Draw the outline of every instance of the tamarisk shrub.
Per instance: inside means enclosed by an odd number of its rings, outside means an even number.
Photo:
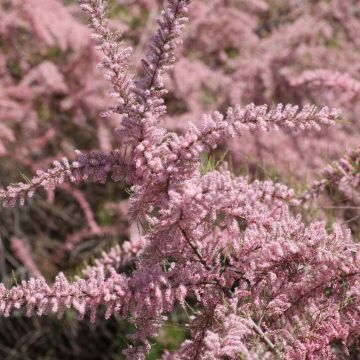
[[[0,284],[0,315],[7,316],[22,310],[29,316],[57,314],[60,318],[68,308],[76,311],[81,319],[88,315],[94,323],[100,308],[104,308],[106,320],[112,316],[124,317],[135,326],[135,332],[129,335],[130,346],[123,352],[128,359],[144,359],[150,348],[150,341],[158,332],[170,313],[179,306],[184,312],[193,309],[188,321],[189,336],[176,351],[163,353],[163,359],[235,359],[241,357],[248,359],[337,359],[333,344],[340,343],[345,353],[360,334],[359,297],[360,275],[360,252],[349,231],[335,224],[329,233],[324,222],[303,223],[300,216],[292,213],[288,207],[299,203],[293,191],[284,185],[270,181],[253,181],[231,173],[226,163],[204,173],[201,168],[201,156],[234,137],[241,143],[242,134],[275,131],[285,129],[295,136],[302,131],[318,131],[335,123],[339,116],[339,110],[306,105],[302,107],[280,104],[273,107],[250,105],[229,107],[224,114],[218,111],[202,116],[201,127],[189,124],[187,131],[180,135],[160,127],[166,112],[164,100],[166,74],[175,62],[175,51],[180,45],[182,32],[191,9],[190,0],[169,0],[158,21],[158,28],[149,45],[148,55],[142,61],[143,68],[139,76],[132,74],[130,64],[131,50],[122,43],[122,34],[110,30],[106,16],[106,2],[102,0],[80,0],[80,7],[90,15],[94,38],[104,57],[100,63],[113,87],[113,93],[116,103],[104,116],[114,112],[121,118],[121,126],[117,132],[123,145],[111,152],[102,151],[85,154],[78,152],[77,159],[56,161],[51,169],[39,172],[30,182],[10,185],[0,193],[5,206],[14,206],[19,199],[21,203],[40,186],[50,189],[68,182],[96,181],[103,184],[111,173],[113,182],[124,178],[131,186],[128,216],[145,224],[142,233],[104,253],[92,266],[87,266],[72,282],[61,272],[50,285],[40,275],[10,288]],[[129,273],[118,271],[121,266],[135,261],[135,269]]]

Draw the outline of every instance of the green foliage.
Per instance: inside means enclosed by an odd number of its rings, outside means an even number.
[[[145,359],[150,360],[155,360],[160,358],[162,353],[165,349],[168,350],[173,350],[177,349],[180,345],[188,336],[188,335],[183,324],[181,324],[181,320],[185,320],[176,314],[173,314],[170,318],[171,320],[166,323],[161,329],[155,343],[153,344],[150,352]]]
[[[215,170],[219,168],[220,166],[225,160],[228,151],[223,152],[225,153],[219,154],[215,152],[212,154],[205,154],[202,156],[201,163],[201,171],[202,175]]]

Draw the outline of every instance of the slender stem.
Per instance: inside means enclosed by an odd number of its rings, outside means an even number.
[[[256,332],[266,344],[272,352],[277,352],[275,346],[262,330],[254,321],[250,316],[248,319],[250,322],[253,328]]]

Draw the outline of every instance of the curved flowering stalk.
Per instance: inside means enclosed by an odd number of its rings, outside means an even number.
[[[175,62],[175,51],[181,41],[180,37],[183,27],[187,20],[187,7],[191,0],[169,0],[158,21],[158,29],[149,46],[149,52],[146,59],[142,60],[143,67],[145,75],[134,82],[135,103],[131,111],[128,115],[123,117],[122,124],[123,129],[119,129],[119,135],[128,140],[135,145],[147,138],[152,138],[157,131],[156,126],[158,125],[159,119],[166,111],[164,104],[163,95],[167,92],[164,87],[164,74],[171,68]]]
[[[302,73],[298,78],[294,79],[290,82],[292,86],[297,86],[306,85],[312,87],[325,87],[337,89],[355,95],[360,95],[360,82],[352,77],[348,74],[339,72],[335,72],[332,70],[320,69],[315,70],[308,70]]]
[[[311,129],[320,130],[322,125],[328,126],[333,125],[340,114],[339,110],[324,107],[319,110],[314,105],[306,105],[300,111],[298,106],[287,105],[284,107],[281,103],[269,111],[267,105],[257,106],[250,104],[243,108],[240,106],[228,109],[226,116],[216,112],[211,116],[204,116],[203,123],[203,127],[201,130],[200,140],[212,149],[223,139],[236,134],[241,135],[243,131],[254,131],[259,130],[264,131],[284,129],[299,131],[309,130]]]
[[[122,42],[123,34],[110,30],[106,12],[107,1],[101,0],[79,0],[80,7],[91,16],[91,26],[94,31],[92,38],[96,41],[98,50],[102,52],[104,56],[99,64],[99,66],[107,71],[105,76],[111,83],[113,87],[112,96],[116,98],[119,104],[115,110],[120,113],[128,113],[133,103],[132,82],[132,76],[129,72],[129,59],[132,53],[132,48],[124,46]]]
[[[138,99],[145,107],[150,105],[152,113],[160,115],[164,113],[164,107],[156,104],[162,105],[162,97],[167,91],[164,86],[165,86],[164,76],[167,71],[172,68],[176,60],[175,55],[175,51],[181,42],[181,37],[182,30],[187,20],[187,7],[191,0],[169,0],[166,8],[162,11],[162,15],[158,20],[158,29],[149,46],[149,51],[146,58],[142,60],[143,67],[145,74],[142,78],[136,81],[136,88]]]
[[[164,89],[164,75],[174,64],[176,60],[175,55],[175,50],[181,42],[180,37],[184,26],[187,21],[187,7],[191,0],[169,0],[166,8],[162,11],[162,15],[158,20],[158,29],[149,46],[149,53],[147,54],[147,58],[142,60],[145,76],[137,82],[137,86],[143,89],[147,89],[154,92],[158,91],[157,96],[162,97]]]
[[[42,187],[46,189],[53,190],[58,185],[62,184],[66,181],[74,182],[91,181],[103,183],[106,181],[108,174],[112,173],[112,178],[116,181],[120,179],[124,176],[124,162],[121,152],[116,150],[110,153],[106,153],[98,151],[94,151],[88,154],[77,151],[77,160],[70,163],[65,157],[60,161],[57,160],[53,162],[54,167],[46,171],[37,170],[37,175],[26,183],[21,182],[15,185],[9,185],[5,190],[0,190],[0,198],[3,202],[3,206],[8,207],[14,207],[18,199],[23,206],[26,197],[32,197],[37,188]]]
[[[335,187],[345,194],[350,201],[355,201],[355,203],[360,205],[359,184],[360,186],[360,147],[349,153],[339,160],[327,166],[321,173],[322,177],[320,180],[316,180],[312,185],[299,199],[303,202],[316,197],[328,187]]]
[[[24,281],[19,285],[8,290],[0,283],[0,314],[4,316],[9,316],[11,312],[24,306],[26,307],[26,311],[29,316],[35,311],[38,315],[57,314],[61,317],[65,310],[69,308],[75,308],[82,318],[86,311],[91,311],[91,320],[95,321],[96,312],[100,305],[105,305],[107,310],[105,317],[107,318],[114,314],[120,313],[128,288],[127,280],[125,276],[118,274],[113,269],[106,277],[102,270],[98,267],[97,271],[90,274],[85,278],[69,283],[63,273],[58,274],[54,283],[51,287],[41,277],[36,279],[32,278],[28,281]]]

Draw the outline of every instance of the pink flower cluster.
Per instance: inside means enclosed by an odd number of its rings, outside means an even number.
[[[175,63],[176,51],[181,49],[181,38],[188,16],[200,16],[194,28],[201,33],[205,20],[215,21],[216,9],[222,1],[214,1],[210,9],[201,3],[192,5],[190,0],[168,0],[160,16],[139,76],[130,72],[130,49],[123,42],[123,35],[110,30],[105,14],[105,0],[80,0],[81,7],[91,16],[93,36],[104,58],[101,62],[118,103],[106,114],[116,114],[122,121],[117,133],[122,144],[111,152],[99,151],[88,154],[79,153],[75,161],[55,161],[53,169],[39,172],[30,182],[11,185],[0,193],[4,206],[13,207],[18,199],[22,202],[40,186],[51,189],[66,182],[92,181],[105,182],[109,173],[113,180],[125,179],[130,186],[129,218],[143,224],[143,231],[122,244],[112,247],[71,282],[61,273],[57,275],[53,284],[47,284],[43,277],[32,278],[10,288],[0,283],[0,315],[7,316],[24,309],[28,316],[57,314],[60,318],[68,308],[77,311],[81,320],[88,314],[94,323],[100,308],[105,310],[105,317],[118,316],[127,319],[137,329],[128,337],[131,343],[124,353],[128,359],[144,359],[151,347],[151,341],[173,310],[193,311],[187,321],[189,336],[178,349],[163,353],[163,359],[235,359],[240,356],[250,359],[338,359],[334,346],[340,342],[344,354],[360,335],[360,250],[350,231],[334,223],[330,232],[324,221],[312,221],[306,224],[290,207],[301,204],[294,191],[285,185],[269,180],[256,180],[236,174],[226,162],[204,171],[201,157],[235,138],[239,149],[245,144],[249,136],[271,136],[283,129],[296,145],[300,133],[321,132],[339,122],[340,110],[310,105],[234,105],[202,116],[200,126],[191,123],[181,134],[160,126],[161,122],[172,115],[167,114],[165,80]],[[248,72],[237,72],[238,81],[247,76],[255,78],[265,86],[265,100],[276,88],[272,74],[278,72],[278,65],[292,57],[292,43],[312,37],[311,31],[327,32],[326,24],[316,24],[315,28],[302,27],[314,21],[301,18],[295,26],[302,34],[280,32],[260,44],[264,51],[262,77],[258,79],[260,63],[248,64]],[[324,174],[327,180],[316,183],[310,192],[322,190],[328,180],[344,191],[350,186],[359,187],[359,152],[355,151]],[[234,33],[238,31],[251,44],[253,15],[248,24],[241,24],[222,41],[221,33],[214,32],[219,38],[200,37],[209,53],[213,44],[218,50],[217,59],[235,67],[244,60],[231,62],[228,46],[235,42]],[[92,233],[101,233],[87,205],[79,193],[73,192],[73,196],[81,205]],[[289,47],[278,53],[269,53],[265,50],[283,38]],[[256,0],[249,10],[255,14],[267,11],[266,2]],[[222,19],[233,17],[241,10],[224,6],[220,14]],[[134,265],[129,274],[122,270],[129,264]],[[258,93],[258,83],[254,82],[254,92]],[[336,9],[342,14],[342,8],[338,3]],[[244,58],[250,57],[246,50]]]

